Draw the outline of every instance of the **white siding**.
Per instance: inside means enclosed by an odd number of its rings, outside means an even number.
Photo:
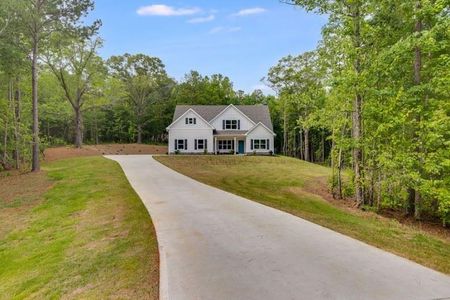
[[[229,106],[216,120],[215,119],[211,125],[218,130],[224,130],[223,127],[223,120],[240,120],[240,130],[247,130],[251,129],[254,125],[246,116],[233,106]]]
[[[188,146],[188,150],[178,150],[182,153],[204,153],[204,150],[195,150],[195,139],[207,139],[207,151],[211,153],[213,152],[213,131],[209,125],[205,122],[196,114],[190,111],[188,111],[184,116],[170,127],[169,132],[169,145],[168,149],[169,153],[175,153],[175,139],[187,139]],[[185,118],[196,118],[196,124],[185,124]]]
[[[256,151],[256,153],[269,153],[269,151],[273,151],[271,152],[274,153],[274,138],[273,134],[260,124],[258,126],[247,135],[246,141],[245,150],[247,154],[250,154]],[[269,140],[269,148],[268,150],[264,149],[256,149],[252,150],[251,147],[251,140],[253,139],[262,139]]]

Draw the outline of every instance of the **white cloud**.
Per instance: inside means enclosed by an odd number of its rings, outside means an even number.
[[[174,7],[161,4],[154,4],[156,5],[152,5],[141,7],[137,10],[137,14],[144,16],[179,16],[192,15],[200,12],[201,10],[198,8],[192,7],[194,8],[174,8]]]
[[[241,10],[236,13],[232,14],[232,16],[246,16],[250,15],[259,14],[266,12],[267,10],[263,8],[259,7],[253,7],[255,8],[251,8],[243,9]]]
[[[227,27],[219,26],[212,28],[209,32],[210,34],[214,34],[222,32],[224,33],[228,33],[240,31],[243,28],[239,27]]]
[[[188,20],[188,23],[203,23],[212,21],[216,18],[215,17],[212,13],[211,15],[205,17],[201,17],[195,18]]]
[[[232,28],[228,28],[227,31],[228,32],[236,32],[241,30],[241,27],[230,27]]]
[[[264,94],[269,95],[274,95],[275,93],[275,91],[271,88],[264,84],[257,84],[251,87],[251,92],[253,92],[255,90],[261,90]]]
[[[209,33],[212,34],[218,33],[224,30],[224,27],[218,26],[220,27],[215,27],[210,30]]]

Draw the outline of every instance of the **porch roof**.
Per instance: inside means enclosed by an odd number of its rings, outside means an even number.
[[[214,136],[244,136],[247,132],[246,130],[214,130]]]

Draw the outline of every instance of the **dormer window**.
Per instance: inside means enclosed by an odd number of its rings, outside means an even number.
[[[185,124],[189,124],[193,125],[191,124],[195,125],[196,123],[196,118],[185,118]]]
[[[223,120],[223,129],[226,130],[239,130],[240,128],[240,120]]]

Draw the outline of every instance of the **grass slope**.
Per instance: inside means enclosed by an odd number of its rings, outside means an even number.
[[[7,199],[0,194],[0,216],[7,214],[11,217],[0,220],[1,227],[9,229],[0,232],[0,299],[45,298],[67,298],[99,299],[110,298],[158,299],[158,290],[159,270],[157,242],[152,223],[147,211],[127,181],[119,165],[114,162],[101,157],[84,157],[53,162],[44,166],[45,172],[30,177],[41,176],[40,182],[45,179],[43,191],[37,197],[11,197]],[[19,180],[33,180],[20,176],[15,176]],[[12,186],[0,186],[6,190]],[[22,191],[16,191],[16,195],[22,195]],[[0,178],[0,185],[4,183]]]
[[[159,156],[154,158],[181,173],[208,184],[298,216],[370,244],[410,259],[424,265],[445,273],[450,274],[450,242],[438,238],[426,233],[400,224],[396,221],[380,217],[372,213],[359,212],[337,207],[326,201],[314,192],[319,182],[323,182],[330,172],[328,168],[291,158],[282,157],[190,156]]]

